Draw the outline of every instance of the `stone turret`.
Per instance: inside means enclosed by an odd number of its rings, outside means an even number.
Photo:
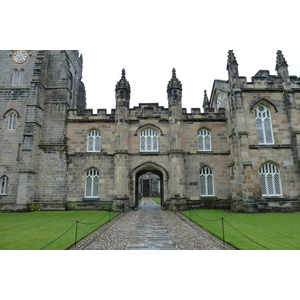
[[[116,103],[116,107],[120,106],[124,106],[128,108],[129,108],[130,95],[131,91],[130,85],[126,77],[125,69],[122,69],[122,74],[121,79],[117,82],[115,90]]]
[[[117,82],[115,90],[116,102],[115,123],[116,121],[115,134],[115,140],[114,169],[114,179],[116,190],[115,189],[116,194],[113,201],[113,209],[117,211],[127,209],[129,205],[128,174],[127,166],[129,158],[128,154],[129,144],[129,132],[128,128],[129,118],[129,113],[130,91],[131,93],[130,85],[125,75],[125,71],[123,68],[121,79]]]
[[[124,122],[128,119],[129,115],[130,97],[131,90],[130,85],[126,77],[125,69],[122,69],[122,73],[121,78],[117,83],[115,88],[116,106],[116,114],[115,116],[116,122]]]
[[[172,77],[168,84],[167,89],[168,99],[168,103],[170,119],[171,122],[177,122],[182,120],[182,101],[181,103],[182,97],[182,85],[181,83],[176,76],[176,72],[175,68],[173,68],[172,73]]]
[[[176,205],[182,207],[186,204],[184,179],[185,177],[184,162],[184,158],[182,146],[182,105],[181,101],[182,97],[182,85],[176,76],[176,71],[173,67],[172,73],[172,77],[168,84],[167,89],[169,109],[169,121],[170,131],[169,135],[170,151],[170,171],[171,169],[170,184],[170,209],[175,209]]]
[[[172,77],[168,84],[167,89],[169,104],[169,108],[173,106],[177,106],[177,105],[181,106],[182,90],[182,86],[181,82],[177,79],[176,75],[176,71],[174,67],[172,70]]]
[[[275,68],[279,77],[282,77],[283,81],[288,84],[290,82],[289,77],[288,65],[283,55],[281,50],[278,50],[277,53],[276,63],[276,67]]]

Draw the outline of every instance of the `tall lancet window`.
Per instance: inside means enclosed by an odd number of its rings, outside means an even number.
[[[259,145],[267,145],[274,144],[273,132],[272,125],[271,113],[269,109],[263,105],[261,105],[256,108],[255,113],[256,126],[258,142]]]
[[[2,176],[0,180],[0,195],[7,195],[8,181],[8,177],[6,176]]]
[[[88,198],[98,198],[99,196],[99,171],[95,169],[89,169],[86,174],[85,191],[85,197]]]
[[[203,196],[213,196],[214,194],[214,185],[213,172],[210,168],[206,167],[205,167],[200,170],[199,178],[200,180],[200,195]]]
[[[8,117],[7,128],[9,130],[14,130],[16,127],[16,117],[17,117],[15,113],[11,113],[11,115],[10,113]]]

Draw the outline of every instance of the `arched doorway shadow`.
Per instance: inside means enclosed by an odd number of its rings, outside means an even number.
[[[139,200],[141,196],[150,197],[155,197],[156,195],[160,197],[160,205],[164,207],[165,199],[165,194],[167,187],[167,181],[168,175],[166,170],[162,167],[156,164],[151,162],[152,163],[146,163],[137,167],[131,171],[131,177],[133,181],[134,206],[137,207],[139,204]],[[151,173],[153,175],[152,178],[157,179],[157,183],[155,184],[151,183]]]

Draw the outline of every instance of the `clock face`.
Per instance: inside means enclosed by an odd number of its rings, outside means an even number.
[[[21,50],[17,51],[13,54],[13,58],[14,62],[18,63],[22,63],[26,61],[28,57],[27,53],[24,51],[19,51]]]

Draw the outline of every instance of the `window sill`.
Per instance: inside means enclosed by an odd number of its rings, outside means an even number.
[[[156,151],[157,152],[150,152],[144,151],[146,152],[140,152],[141,155],[159,155],[160,153]]]
[[[215,152],[211,150],[198,150],[197,153],[200,154],[212,154]]]
[[[289,144],[278,145],[276,144],[270,144],[266,145],[249,145],[249,149],[261,149],[265,148],[280,149],[286,149],[291,148],[291,145]]]
[[[82,198],[82,201],[87,202],[99,202],[100,200],[100,198],[98,197],[96,198]]]
[[[200,195],[200,200],[217,200],[219,199],[215,196],[204,196]]]

